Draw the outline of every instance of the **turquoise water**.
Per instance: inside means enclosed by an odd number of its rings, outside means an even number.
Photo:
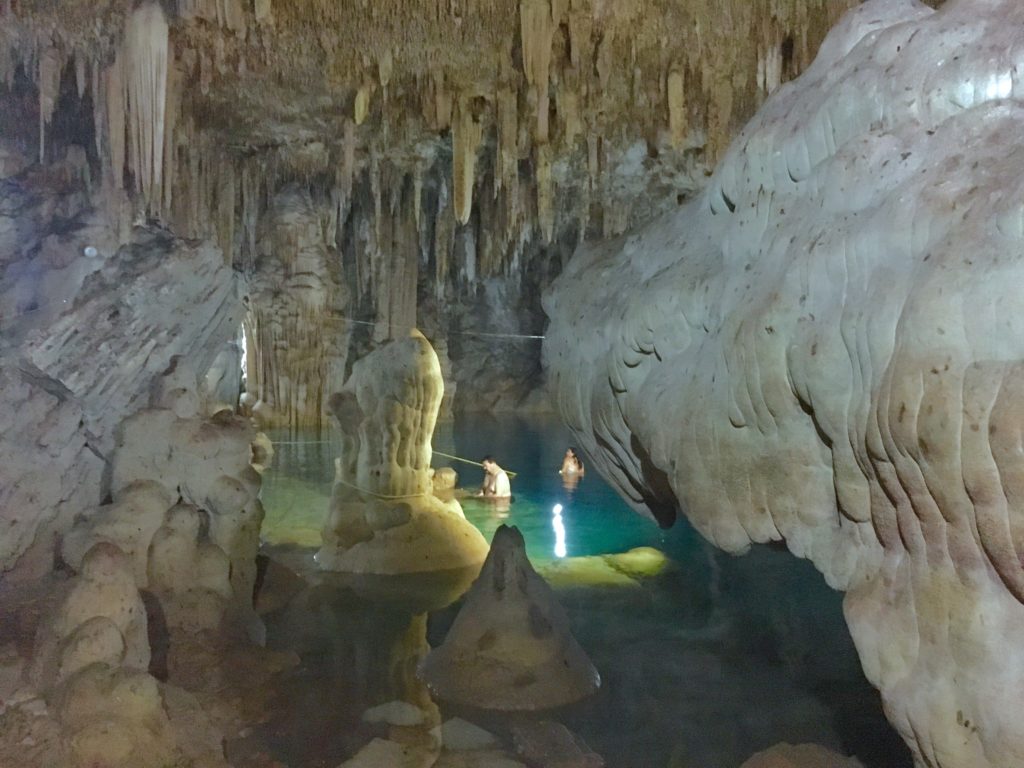
[[[566,448],[571,444],[571,434],[553,418],[484,415],[439,423],[434,436],[434,450],[478,462],[484,455],[493,455],[502,467],[516,473],[512,480],[513,501],[507,510],[494,502],[468,497],[461,501],[466,516],[489,541],[497,527],[503,523],[517,526],[523,532],[529,557],[536,562],[567,557],[617,553],[641,546],[651,546],[674,553],[690,552],[699,545],[693,531],[681,527],[663,531],[656,524],[632,511],[593,468],[572,488],[566,487],[558,471]],[[262,497],[268,512],[263,534],[269,543],[290,543],[316,547],[326,512],[334,474],[334,460],[340,449],[337,437],[308,434],[270,433],[276,449],[271,471],[265,473]],[[433,467],[451,466],[459,473],[459,487],[475,492],[483,478],[482,468],[434,455]],[[562,505],[559,515],[554,514],[555,505]]]
[[[476,416],[437,425],[434,449],[476,461],[488,454],[517,475],[512,480],[513,501],[505,511],[491,502],[466,497],[462,503],[467,518],[489,539],[500,523],[519,526],[531,559],[551,585],[570,619],[573,633],[603,676],[602,689],[592,697],[557,713],[536,715],[558,719],[604,757],[609,768],[738,768],[750,754],[778,742],[817,742],[859,757],[867,768],[909,768],[908,753],[883,718],[877,693],[864,680],[842,617],[840,595],[830,590],[810,565],[777,548],[755,548],[748,557],[734,558],[712,551],[683,520],[667,532],[629,509],[591,466],[575,488],[564,487],[558,468],[571,436],[555,419]],[[292,768],[329,768],[342,762],[379,734],[360,719],[364,709],[392,700],[418,701],[429,695],[414,673],[416,660],[442,641],[458,609],[464,583],[443,600],[418,602],[422,576],[369,582],[317,571],[313,558],[327,511],[339,443],[336,437],[276,434],[274,463],[263,476],[265,558],[280,565],[269,571],[264,592],[283,596],[279,603],[261,595],[269,648],[298,656],[300,664],[274,683],[279,698],[264,725],[228,746],[235,766],[265,768],[268,756]],[[670,567],[636,580],[626,579],[597,556],[619,553],[638,547],[655,547],[670,558]],[[509,715],[465,711],[439,701],[442,716],[465,715],[511,744]],[[455,466],[463,489],[477,490],[483,470],[435,456],[435,466]],[[559,521],[564,532],[564,550],[559,544]]]
[[[558,471],[566,448],[572,444],[570,432],[551,418],[546,420],[511,416],[476,416],[438,425],[434,439],[434,449],[476,461],[491,454],[503,468],[517,473],[512,479],[513,501],[506,514],[495,507],[495,503],[469,498],[462,501],[465,515],[489,540],[498,525],[505,523],[517,526],[523,532],[529,557],[534,561],[568,557],[617,553],[641,546],[675,549],[693,541],[691,533],[678,530],[663,531],[653,522],[632,511],[593,468],[573,487],[567,487]],[[470,489],[478,488],[483,478],[482,469],[434,455],[434,467],[451,466],[460,474],[460,486]],[[561,538],[557,520],[559,516],[564,533],[564,549],[557,546]],[[560,515],[553,513],[556,505],[561,505]],[[583,455],[585,465],[589,466],[588,456]]]

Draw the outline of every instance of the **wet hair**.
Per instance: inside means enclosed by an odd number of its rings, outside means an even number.
[[[482,458],[480,463],[482,464],[490,462],[491,463],[496,463],[494,458],[490,455],[487,455]]]
[[[577,451],[575,447],[573,446],[569,446],[567,450],[571,452],[574,456],[578,456]]]

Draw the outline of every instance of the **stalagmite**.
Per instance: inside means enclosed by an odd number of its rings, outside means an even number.
[[[569,621],[548,584],[535,572],[526,554],[524,539],[519,529],[502,525],[496,532],[482,572],[470,590],[443,644],[427,655],[417,671],[438,698],[482,708],[500,710],[541,710],[568,704],[593,694],[600,686],[600,675],[571,633]]]
[[[137,189],[151,209],[158,209],[162,200],[162,178],[169,47],[167,22],[159,5],[149,4],[140,7],[130,16],[125,35],[125,91],[127,96],[128,126],[135,163],[132,169]]]
[[[477,150],[482,136],[482,125],[473,116],[468,97],[459,98],[453,132],[453,181],[454,213],[459,223],[465,225],[468,221],[472,210]]]
[[[673,148],[680,149],[685,141],[688,129],[684,88],[684,81],[682,73],[674,69],[667,78],[667,98],[668,102],[670,138]]]

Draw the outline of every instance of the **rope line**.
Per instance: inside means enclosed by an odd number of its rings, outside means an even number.
[[[361,487],[349,482],[336,477],[335,482],[352,488],[363,494],[368,495],[385,500],[396,500],[423,497],[429,495],[425,492],[417,493],[416,494],[390,495],[381,494]]]
[[[484,466],[481,463],[446,453],[433,449],[433,454],[442,456],[451,459],[480,467]],[[510,470],[505,470],[510,477],[514,477],[518,474]]]

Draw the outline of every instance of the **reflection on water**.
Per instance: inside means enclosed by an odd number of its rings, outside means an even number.
[[[807,564],[778,551],[759,550],[740,560],[713,554],[684,523],[666,532],[630,511],[593,471],[569,486],[558,470],[569,437],[559,425],[511,419],[440,424],[434,447],[474,460],[487,453],[518,474],[512,481],[513,503],[471,497],[460,499],[468,519],[489,538],[502,522],[518,526],[526,539],[529,557],[555,588],[577,638],[600,671],[605,684],[595,696],[570,708],[536,715],[563,723],[604,757],[609,768],[738,767],[749,754],[781,741],[819,743],[859,755],[867,768],[909,766],[904,750],[882,718],[878,697],[864,681],[841,617],[840,599]],[[311,560],[326,513],[337,445],[306,443],[295,437],[293,446],[278,444],[274,467],[264,478],[266,554],[303,579],[301,591],[275,602],[272,594],[281,577],[268,577],[261,597],[271,649],[296,652],[302,662],[276,684],[277,702],[267,722],[229,746],[236,768],[288,765],[292,768],[334,768],[375,738],[415,738],[387,725],[363,722],[365,709],[397,699],[421,706],[432,722],[459,715],[493,732],[508,747],[513,717],[456,708],[433,700],[414,674],[419,658],[442,641],[473,574],[359,578],[317,573]],[[457,466],[464,487],[478,488],[479,468]],[[653,547],[625,557],[604,557],[639,547]]]
[[[566,541],[566,532],[564,522],[562,518],[562,504],[557,504],[553,507],[552,514],[552,526],[555,533],[555,542],[554,553],[556,557],[563,558],[567,556]]]

